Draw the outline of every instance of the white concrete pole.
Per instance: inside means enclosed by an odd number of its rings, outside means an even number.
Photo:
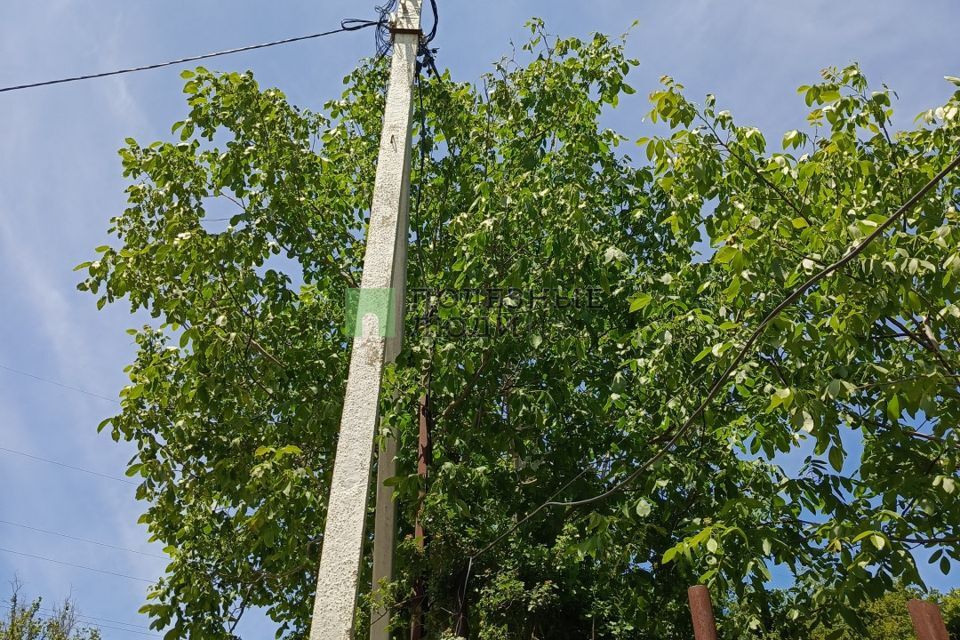
[[[366,507],[371,473],[373,443],[379,416],[380,388],[387,352],[397,353],[401,335],[389,339],[384,336],[383,314],[369,313],[358,319],[363,332],[354,338],[327,514],[310,636],[310,640],[352,640],[359,574],[364,544]],[[393,22],[393,57],[379,154],[358,309],[364,310],[364,295],[376,296],[392,288],[395,292],[389,301],[394,307],[393,321],[401,322],[405,276],[411,152],[412,96],[420,34],[421,0],[402,0]]]

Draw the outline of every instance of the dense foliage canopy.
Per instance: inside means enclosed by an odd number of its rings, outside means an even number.
[[[740,124],[710,96],[697,105],[668,77],[650,98],[662,136],[635,141],[600,125],[603,112],[631,92],[622,39],[552,39],[535,20],[530,42],[476,84],[422,78],[418,98],[409,281],[410,295],[404,351],[384,382],[383,431],[399,438],[401,475],[394,479],[402,512],[398,583],[386,587],[398,606],[398,625],[416,572],[427,567],[433,637],[451,628],[466,601],[471,638],[688,638],[685,587],[702,581],[738,612],[723,620],[730,634],[770,627],[774,608],[809,627],[843,616],[858,625],[857,609],[901,582],[920,584],[913,550],[927,548],[945,573],[960,559],[960,503],[957,499],[960,350],[960,177],[953,173],[848,264],[810,288],[748,344],[763,317],[813,273],[841,258],[960,153],[960,91],[909,131],[891,132],[891,90],[871,91],[858,66],[829,70],[800,94],[812,110],[807,121],[772,145],[758,129]],[[304,637],[309,618],[350,342],[342,328],[344,295],[358,282],[384,101],[385,65],[369,62],[346,77],[343,97],[326,104],[324,115],[291,106],[277,89],[261,90],[250,74],[185,72],[189,116],[172,129],[179,139],[122,149],[130,206],[111,223],[116,245],[100,247],[81,286],[104,303],[125,299],[157,320],[132,332],[139,347],[119,414],[101,426],[138,447],[129,469],[147,506],[142,519],[172,558],[145,609],[175,637],[227,638],[246,609],[264,607],[287,639]],[[409,540],[420,484],[415,472],[417,399],[425,393],[433,412],[434,440],[424,522],[431,537],[423,558]],[[771,570],[793,585],[773,598]],[[716,379],[718,394],[697,411]]]

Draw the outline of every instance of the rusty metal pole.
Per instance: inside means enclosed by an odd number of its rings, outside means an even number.
[[[465,639],[470,637],[469,624],[469,601],[466,589],[462,590],[458,588],[457,595],[458,608],[454,631],[454,635],[458,638],[463,638]],[[458,577],[458,584],[467,582],[469,569]]]
[[[938,606],[929,602],[913,599],[908,602],[908,609],[918,640],[949,640],[949,636]]]
[[[426,534],[423,522],[423,514],[429,471],[429,462],[432,456],[431,451],[432,446],[431,435],[432,418],[430,414],[429,398],[425,395],[420,398],[418,414],[419,431],[418,448],[418,474],[421,485],[419,496],[419,503],[415,526],[415,541],[422,558],[426,548]],[[426,635],[425,617],[427,606],[427,593],[425,576],[422,571],[415,581],[411,622],[411,640],[422,640]]]
[[[717,640],[718,636],[709,590],[705,585],[698,585],[688,588],[688,597],[695,636],[695,640]]]

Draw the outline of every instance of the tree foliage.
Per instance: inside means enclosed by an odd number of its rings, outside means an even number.
[[[602,114],[631,92],[622,39],[553,38],[534,20],[529,43],[475,84],[453,82],[449,74],[420,82],[417,121],[409,282],[410,297],[403,354],[384,380],[383,431],[399,439],[401,531],[409,536],[421,486],[415,472],[417,398],[428,395],[435,426],[424,521],[431,538],[424,558],[408,540],[401,547],[398,582],[387,590],[402,605],[417,570],[427,567],[433,633],[452,628],[465,592],[472,637],[687,637],[685,588],[704,581],[742,613],[726,621],[728,634],[770,627],[772,569],[791,576],[795,585],[781,596],[788,616],[811,626],[842,618],[859,626],[858,609],[901,582],[920,585],[912,549],[929,547],[944,573],[960,558],[960,504],[957,500],[960,230],[957,175],[951,175],[898,223],[842,269],[814,286],[767,327],[702,414],[696,413],[708,387],[737,357],[763,316],[816,270],[841,258],[960,152],[960,91],[909,131],[891,132],[891,90],[871,91],[858,66],[829,70],[800,94],[811,109],[807,122],[772,146],[757,128],[741,125],[710,96],[698,105],[669,77],[649,96],[660,135],[637,142],[601,126]],[[285,638],[304,637],[308,625],[350,340],[342,326],[344,296],[358,281],[384,101],[385,65],[369,62],[347,76],[345,93],[320,114],[290,106],[277,89],[262,90],[250,74],[185,72],[189,117],[173,126],[174,142],[129,143],[121,152],[130,206],[111,222],[116,245],[100,247],[81,286],[104,304],[125,299],[157,320],[132,332],[138,346],[119,414],[100,426],[138,447],[127,473],[141,480],[137,496],[149,504],[142,519],[172,557],[144,610],[175,637],[227,638],[247,607],[265,607]],[[603,495],[579,506],[555,504]]]
[[[79,612],[74,602],[70,598],[51,609],[44,608],[42,599],[38,598],[25,605],[20,596],[20,585],[16,581],[8,604],[0,605],[4,610],[5,615],[0,619],[0,640],[100,640],[101,636],[99,630],[94,626],[80,622],[78,618]]]
[[[916,640],[917,636],[908,611],[908,602],[912,599],[925,599],[939,604],[951,640],[960,640],[960,618],[957,614],[960,601],[960,590],[954,590],[947,594],[935,592],[924,594],[918,589],[898,585],[894,589],[860,607],[857,613],[867,627],[862,630],[852,628],[841,621],[827,626],[822,625],[811,629],[801,621],[790,621],[783,608],[774,610],[774,621],[770,628],[760,636],[761,640],[825,640],[832,638],[839,640]],[[734,609],[727,614],[735,617],[739,613]]]

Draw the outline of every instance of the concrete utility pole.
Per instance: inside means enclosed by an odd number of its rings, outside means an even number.
[[[370,313],[362,315],[365,296],[376,297],[388,292],[387,303],[393,307],[392,321],[401,328],[406,278],[413,83],[415,79],[417,54],[422,35],[420,29],[422,0],[401,0],[397,12],[392,18],[393,57],[374,190],[358,309],[358,323],[362,323],[362,331],[354,338],[327,514],[310,636],[310,640],[352,640],[359,574],[364,544],[364,530],[371,471],[373,443],[379,416],[379,403],[383,370],[387,359],[398,354],[402,335],[398,329],[393,337],[386,337],[384,314]],[[392,451],[381,452],[381,460],[389,456],[392,465]],[[383,524],[393,528],[392,512]]]

